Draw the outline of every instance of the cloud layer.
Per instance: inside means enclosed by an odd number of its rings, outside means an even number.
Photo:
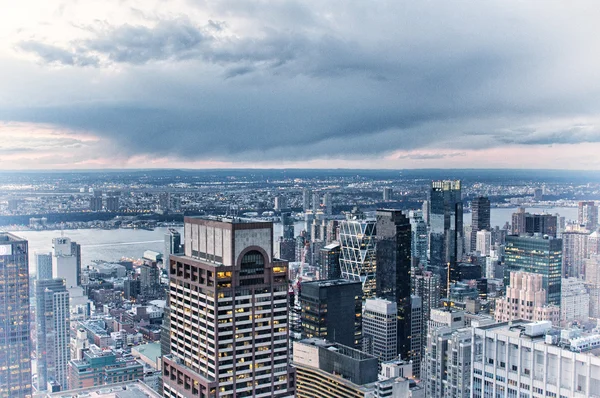
[[[562,146],[600,143],[600,28],[595,22],[600,15],[600,6],[591,1],[567,6],[561,2],[546,2],[543,7],[517,1],[459,2],[455,4],[385,0],[342,4],[332,1],[294,1],[272,2],[253,0],[147,2],[114,0],[87,17],[78,2],[65,2],[55,10],[50,29],[13,27],[9,47],[0,50],[0,74],[11,77],[0,83],[0,121],[50,126],[67,133],[93,136],[110,157],[121,159],[140,157],[166,159],[165,163],[214,161],[235,164],[260,164],[276,161],[311,162],[321,159],[324,166],[335,166],[339,158],[374,168],[384,156],[387,167],[410,167],[411,162],[454,165],[470,151],[509,151],[517,147]],[[541,155],[539,167],[552,160]],[[589,167],[589,160],[583,159],[580,167]]]

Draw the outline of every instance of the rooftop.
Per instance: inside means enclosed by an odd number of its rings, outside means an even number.
[[[46,397],[51,398],[158,398],[161,396],[141,381],[137,381],[133,382],[126,382],[108,385],[71,390],[47,394]]]
[[[360,361],[373,359],[376,357],[350,347],[333,342],[328,341],[324,339],[316,338],[310,338],[308,339],[300,340],[299,343],[319,347],[339,354]]]
[[[322,287],[336,286],[343,285],[355,284],[359,284],[362,282],[358,281],[354,281],[343,279],[333,279],[331,280],[320,280],[307,282],[303,282],[302,285],[304,286],[308,285],[312,285]]]

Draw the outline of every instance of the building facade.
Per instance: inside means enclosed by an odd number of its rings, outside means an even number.
[[[2,285],[0,292],[0,337],[0,396],[13,397],[27,397],[31,395],[32,389],[30,323],[28,241],[9,233],[0,233],[0,278]]]
[[[348,280],[361,282],[363,291],[363,296],[365,299],[375,296],[376,290],[376,224],[374,220],[365,220],[361,214],[340,222],[340,242],[341,248],[340,263],[341,277]]]
[[[546,235],[537,234],[535,235],[510,235],[506,237],[505,258],[504,283],[507,287],[510,283],[510,273],[514,271],[523,271],[542,275],[542,287],[546,291],[548,299],[548,303],[560,306],[561,283],[562,267],[562,240],[553,238]]]
[[[366,352],[378,358],[380,362],[390,361],[397,358],[398,354],[397,343],[398,325],[397,318],[397,306],[395,302],[378,298],[374,298],[365,300],[362,325],[363,329],[363,339],[369,342]]]
[[[490,199],[486,197],[481,196],[474,199],[471,203],[471,239],[470,237],[471,244],[471,248],[476,247],[476,236],[478,231],[486,230],[491,231]]]
[[[163,358],[163,388],[165,397],[221,397],[290,397],[294,395],[294,371],[288,364],[288,309],[287,262],[273,258],[273,225],[269,222],[245,222],[238,219],[185,217],[185,255],[172,256],[169,263],[170,338],[170,354]]]
[[[52,383],[61,390],[67,390],[68,366],[70,358],[70,321],[69,294],[66,288],[64,279],[57,279],[35,280],[36,322],[37,385],[38,391],[45,391],[48,387],[48,383]]]

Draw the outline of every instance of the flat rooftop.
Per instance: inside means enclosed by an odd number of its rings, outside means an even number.
[[[330,280],[320,280],[307,282],[303,282],[302,284],[303,286],[308,285],[323,287],[335,286],[344,285],[355,284],[359,284],[362,282],[358,281],[354,281],[343,279],[334,279]]]
[[[78,389],[58,392],[56,393],[49,393],[44,397],[61,398],[158,398],[162,397],[158,393],[142,382],[138,381],[133,382],[128,382]]]
[[[299,340],[298,343],[315,346],[334,352],[338,353],[340,355],[352,358],[353,359],[363,361],[377,358],[373,356],[353,348],[333,342],[328,341],[320,338],[308,338],[310,339]]]
[[[272,222],[259,219],[255,219],[246,217],[210,216],[186,216],[183,222],[188,221],[199,220],[214,221],[226,223],[231,224],[244,224],[257,223],[272,224]]]

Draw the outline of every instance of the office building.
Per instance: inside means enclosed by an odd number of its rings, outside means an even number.
[[[412,294],[411,299],[410,332],[410,342],[409,363],[411,363],[411,373],[415,378],[420,379],[421,375],[421,367],[423,348],[424,336],[423,307],[423,303],[421,297]]]
[[[291,262],[294,262],[296,257],[296,239],[286,239],[281,237],[275,242],[274,253],[277,258]]]
[[[378,360],[373,356],[352,348],[318,339],[306,339],[294,343],[293,361],[297,371],[297,398],[401,398],[410,396],[409,381],[403,377],[379,378],[377,373],[378,365]]]
[[[295,238],[294,223],[294,219],[291,214],[292,213],[289,213],[283,212],[280,217],[281,223],[283,227],[283,234],[282,236],[284,240],[294,240]]]
[[[397,340],[398,329],[397,314],[397,306],[395,302],[378,298],[374,298],[365,300],[362,325],[364,341],[368,343],[363,351],[378,358],[380,362],[390,361],[398,357]]]
[[[587,229],[593,231],[598,227],[598,206],[592,201],[581,201],[578,205],[578,224],[583,226]]]
[[[165,233],[164,238],[163,268],[166,268],[169,263],[169,256],[173,254],[179,254],[181,251],[181,234],[177,230],[173,228],[169,228],[167,233]]]
[[[476,243],[475,250],[480,253],[481,256],[490,256],[490,251],[492,247],[492,233],[487,230],[481,230],[476,233]]]
[[[63,390],[67,390],[68,366],[70,358],[69,338],[70,326],[69,294],[66,288],[64,279],[44,279],[35,281],[36,325],[37,381],[37,391],[53,390],[47,387],[49,383],[56,388]]]
[[[0,314],[0,329],[2,333],[0,337],[0,396],[13,397],[27,397],[31,395],[32,389],[30,323],[28,241],[9,233],[0,232],[0,279],[2,283],[0,298],[2,302]]]
[[[127,381],[119,383],[115,383],[108,386],[96,386],[78,389],[74,389],[64,392],[49,393],[42,397],[47,398],[70,398],[79,397],[108,398],[161,398],[162,395],[153,390],[149,385],[139,380]]]
[[[316,214],[321,208],[321,201],[320,194],[317,192],[313,192],[312,195],[312,212]]]
[[[211,397],[230,398],[243,396],[264,397],[290,397],[294,395],[294,371],[288,364],[288,307],[287,262],[273,258],[273,224],[269,222],[248,222],[237,219],[186,217],[184,223],[184,255],[171,256],[169,268],[170,286],[170,354],[163,357],[163,388],[165,397]]]
[[[392,188],[390,187],[384,187],[383,190],[383,201],[392,201],[394,198],[394,192]]]
[[[585,261],[588,256],[588,240],[590,233],[589,231],[578,226],[570,226],[560,235],[563,242],[563,250],[562,257],[563,261],[562,270],[562,278],[568,278],[573,277],[583,279],[585,278]]]
[[[520,207],[517,212],[512,214],[512,234],[515,235],[539,233],[543,235],[548,235],[553,237],[557,237],[558,225],[558,216],[547,214],[531,214],[525,211],[525,208]]]
[[[491,231],[490,199],[486,197],[481,196],[474,199],[471,203],[471,240],[470,238],[471,248],[476,247],[476,240],[477,232],[484,230]]]
[[[102,211],[103,207],[103,200],[101,195],[99,196],[94,196],[90,197],[89,202],[89,209],[94,212]]]
[[[36,279],[41,280],[52,279],[52,253],[45,253],[41,254],[36,252],[35,256],[36,262]]]
[[[428,239],[427,224],[423,217],[423,212],[419,210],[409,212],[409,217],[411,228],[411,256],[415,262],[423,267],[427,265]]]
[[[534,397],[581,398],[594,396],[600,389],[600,359],[594,350],[600,342],[600,335],[584,335],[579,331],[559,330],[553,329],[550,322],[513,321],[481,326],[473,328],[472,351],[471,398],[496,397]]]
[[[409,219],[399,210],[376,210],[376,219],[377,240],[376,249],[376,296],[394,302],[397,307],[397,344],[398,354],[404,359],[411,359],[410,329],[411,305],[411,228]]]
[[[520,236],[512,235],[507,236],[505,251],[505,260],[504,285],[508,286],[510,282],[510,273],[514,271],[523,271],[542,275],[542,287],[546,291],[548,299],[548,304],[560,305],[562,261],[562,240],[543,235],[537,234],[533,236],[523,235]]]
[[[532,321],[549,321],[558,326],[560,318],[560,308],[556,305],[548,305],[547,297],[547,293],[543,286],[543,275],[526,272],[511,272],[509,285],[506,288],[506,296],[496,299],[495,314],[495,319],[499,322],[505,322],[520,319]]]
[[[332,215],[332,207],[333,205],[332,200],[332,196],[331,192],[326,192],[323,197],[323,205],[325,212],[326,215]]]
[[[65,279],[67,289],[79,286],[81,285],[81,256],[80,245],[75,242],[72,242],[70,238],[66,237],[61,237],[52,239],[52,277]]]
[[[300,296],[301,314],[301,322],[303,335],[310,338],[321,338],[358,349],[362,349],[362,289],[359,281],[350,281],[343,279],[327,280],[302,283]]]
[[[287,209],[287,202],[285,196],[281,195],[277,195],[274,199],[274,210],[277,211],[281,211],[285,209]]]
[[[306,212],[306,211],[311,209],[311,193],[310,189],[306,188],[304,188],[302,193],[302,197],[303,211]]]
[[[143,365],[133,359],[129,359],[119,358],[115,352],[107,348],[100,348],[95,345],[91,345],[88,349],[83,352],[83,359],[72,359],[69,363],[69,389],[79,389],[112,384],[121,382],[138,380],[143,379],[144,372]]]
[[[562,280],[561,288],[560,322],[562,327],[567,327],[574,323],[584,323],[588,321],[590,314],[590,295],[586,288],[584,281],[577,278],[567,278]]]
[[[366,220],[361,213],[353,213],[345,220],[340,223],[340,236],[341,252],[340,261],[341,277],[348,280],[362,282],[363,296],[366,299],[374,296],[376,291],[376,224],[374,220]]]
[[[340,263],[341,245],[337,242],[333,242],[321,248],[320,252],[321,260],[320,258],[321,275],[321,279],[325,279],[328,280],[333,279],[337,279],[341,278]]]
[[[429,193],[428,202],[429,206],[428,215],[430,236],[429,237],[429,263],[440,275],[442,282],[441,288],[443,297],[447,297],[448,286],[457,280],[455,269],[457,261],[461,260],[463,252],[463,207],[460,181],[433,181]]]

